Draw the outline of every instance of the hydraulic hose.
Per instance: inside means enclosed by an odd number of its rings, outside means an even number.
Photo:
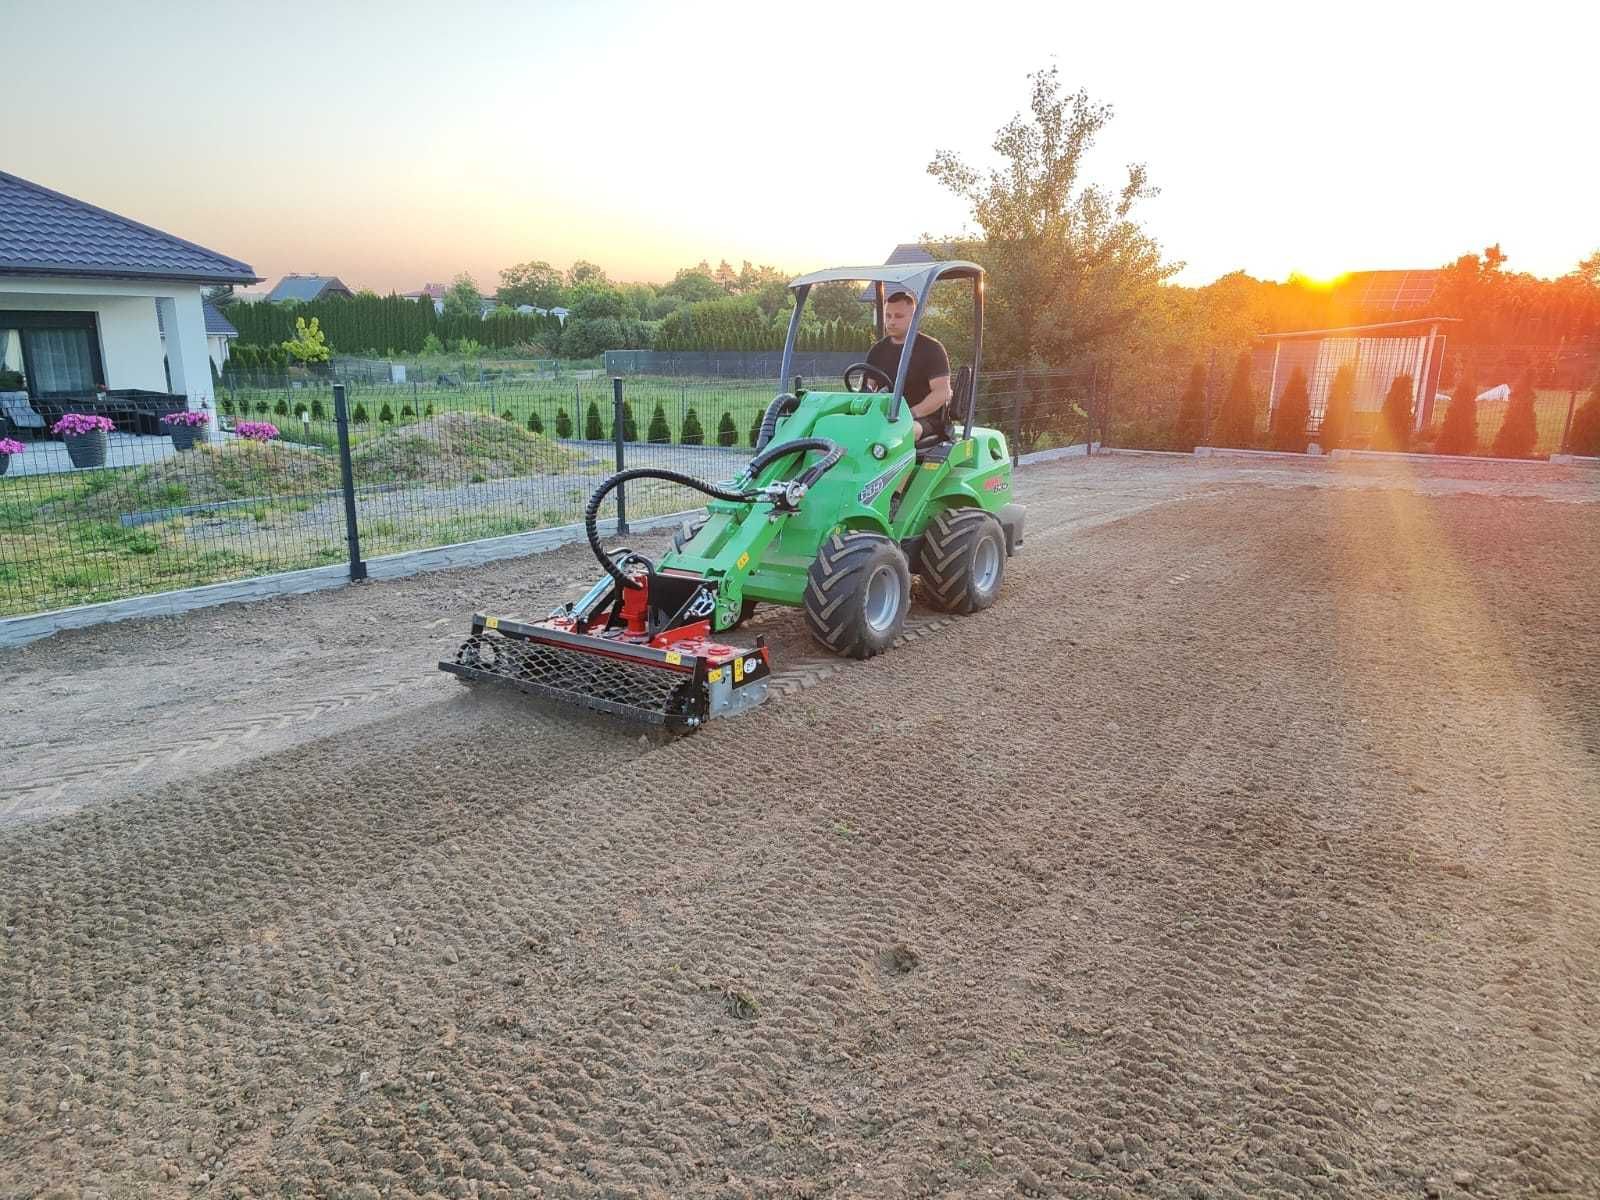
[[[799,407],[799,399],[790,393],[782,393],[771,402],[765,412],[760,425],[755,447],[758,453],[766,448],[774,434],[777,421]]]
[[[602,499],[616,487],[630,480],[642,478],[657,478],[699,491],[713,498],[734,502],[748,502],[754,493],[728,491],[681,473],[663,469],[644,467],[624,470],[608,477],[593,493],[585,510],[585,526],[590,547],[603,568],[622,587],[643,586],[625,575],[602,547],[598,534],[597,515]]]
[[[843,450],[830,440],[821,438],[802,438],[778,444],[756,454],[744,469],[744,476],[753,481],[760,472],[773,463],[791,454],[816,450],[835,457],[827,464],[830,468],[843,456]]]

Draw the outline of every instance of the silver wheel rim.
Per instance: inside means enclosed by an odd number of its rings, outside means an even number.
[[[867,582],[864,615],[865,624],[875,633],[882,633],[893,627],[899,612],[901,597],[901,580],[891,565],[885,564],[875,569]]]
[[[1000,568],[1000,552],[994,538],[985,536],[981,539],[976,549],[973,564],[973,588],[976,593],[986,594],[994,588]]]

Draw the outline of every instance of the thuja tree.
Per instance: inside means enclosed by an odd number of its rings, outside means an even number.
[[[1273,447],[1279,450],[1304,453],[1310,439],[1307,430],[1310,404],[1306,378],[1303,369],[1295,366],[1274,410],[1271,430]]]
[[[1473,455],[1477,449],[1477,383],[1475,377],[1464,369],[1451,395],[1436,444],[1437,453],[1447,455]]]

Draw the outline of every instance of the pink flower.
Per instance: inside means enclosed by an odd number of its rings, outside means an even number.
[[[208,424],[210,420],[209,413],[196,410],[185,410],[165,415],[160,419],[162,423],[170,425],[196,427]]]
[[[96,432],[109,432],[115,428],[114,424],[109,418],[99,415],[68,412],[63,415],[51,428],[51,432],[59,436],[70,437],[82,436]]]
[[[24,444],[13,439],[0,439],[0,456],[9,456],[23,453],[25,449]]]
[[[276,426],[268,422],[238,422],[235,426],[234,431],[238,437],[264,443],[279,437],[279,431]]]

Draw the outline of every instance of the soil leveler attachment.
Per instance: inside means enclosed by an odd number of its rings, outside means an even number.
[[[453,660],[438,665],[468,682],[493,681],[532,693],[687,733],[710,719],[742,712],[764,701],[773,665],[762,637],[746,645],[735,631],[759,603],[803,607],[812,636],[834,653],[864,659],[889,648],[904,626],[914,573],[922,577],[926,601],[949,612],[970,613],[989,606],[999,594],[1006,559],[1022,545],[1024,511],[1011,500],[1011,459],[1002,433],[974,425],[982,323],[982,270],[968,262],[825,270],[799,279],[781,375],[788,380],[807,292],[817,283],[859,279],[876,282],[880,330],[886,285],[918,299],[895,379],[863,362],[846,369],[843,390],[801,390],[776,396],[763,415],[754,456],[736,479],[718,485],[657,468],[632,468],[608,477],[591,496],[584,515],[587,537],[604,574],[585,596],[534,622],[480,613]],[[903,393],[918,325],[934,283],[942,279],[972,280],[975,324],[973,363],[958,372],[943,420],[925,417],[921,440]],[[685,526],[659,564],[629,549],[605,550],[598,535],[598,508],[613,488],[639,478],[662,479],[707,495],[706,518]]]

